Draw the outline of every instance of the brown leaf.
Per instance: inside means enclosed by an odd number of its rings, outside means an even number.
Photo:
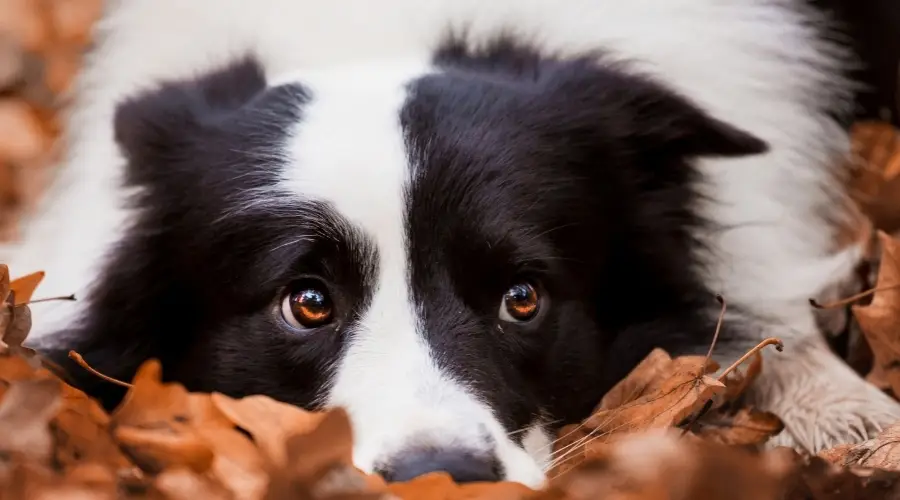
[[[53,471],[34,462],[20,462],[15,465],[10,475],[12,479],[6,483],[3,498],[8,498],[36,500],[66,500],[70,499],[89,500],[112,500],[117,499],[115,477],[107,472],[101,477],[105,469],[93,467],[90,471],[87,467],[72,471],[73,473],[62,476],[53,473]]]
[[[826,450],[821,451],[816,455],[830,463],[839,465],[843,463],[848,453],[856,447],[856,444],[849,443],[847,444],[842,444]]]
[[[13,85],[22,75],[24,68],[24,59],[23,52],[18,44],[8,36],[0,34],[0,91],[7,89]]]
[[[746,453],[735,448],[718,445],[695,439],[683,439],[675,429],[657,429],[649,432],[626,435],[601,448],[598,453],[583,464],[552,480],[548,492],[536,495],[535,499],[545,498],[631,500],[758,500],[776,498],[790,469],[783,460]]]
[[[52,439],[49,429],[49,422],[56,414],[61,404],[61,382],[44,378],[43,380],[21,380],[12,383],[0,403],[0,452],[9,455],[19,455],[41,463],[47,463],[52,455]]]
[[[11,290],[11,284],[9,271],[8,266],[4,264],[0,264],[0,302],[6,302],[8,296]]]
[[[62,467],[71,467],[86,463],[103,464],[116,469],[126,467],[130,464],[112,438],[110,431],[110,418],[97,402],[89,398],[82,392],[64,384],[62,392],[62,406],[52,422],[51,427],[55,441],[55,459]]]
[[[101,16],[103,0],[55,0],[50,7],[50,18],[57,40],[67,45],[79,48],[85,46],[91,41],[93,24]]]
[[[850,190],[855,200],[872,220],[877,228],[888,231],[893,231],[900,227],[900,195],[900,134],[889,122],[863,122],[855,124],[852,133],[852,147],[855,159],[853,172],[854,176],[850,183]]]
[[[778,498],[786,500],[841,500],[845,499],[862,500],[886,500],[900,498],[900,472],[857,468],[841,468],[819,457],[798,457],[792,474],[788,477],[782,495]]]
[[[875,468],[900,471],[900,422],[881,432],[878,436],[853,446],[840,446],[835,449],[823,451],[820,455],[828,461],[844,467],[855,466]]]
[[[161,382],[161,364],[156,360],[149,360],[139,368],[134,378],[133,386],[126,395],[122,403],[111,416],[113,434],[124,450],[140,468],[151,473],[157,473],[169,467],[186,467],[198,472],[203,472],[210,468],[214,458],[212,450],[193,427],[190,400],[187,390],[179,384]]]
[[[207,476],[201,475],[192,470],[185,468],[170,468],[157,476],[154,485],[157,490],[163,493],[168,500],[197,500],[202,499],[223,500],[236,498],[231,492],[221,484]]]
[[[250,433],[265,458],[275,465],[282,465],[286,463],[286,442],[292,436],[311,432],[322,421],[324,414],[305,411],[295,406],[280,402],[266,396],[251,396],[239,399],[234,399],[219,393],[212,393],[211,398],[213,403],[231,422]]]
[[[776,415],[751,408],[745,407],[733,414],[720,411],[709,412],[697,422],[693,429],[697,435],[710,441],[728,445],[743,446],[751,445],[755,446],[760,445],[783,430],[784,424]]]
[[[233,424],[212,401],[211,394],[190,394],[189,399],[192,425],[197,433],[207,444],[214,454],[214,460],[208,475],[226,488],[238,499],[260,499],[266,488],[268,477],[263,458],[258,448],[246,435],[238,431]]]
[[[672,359],[664,350],[656,348],[630,372],[628,376],[621,380],[607,392],[601,400],[598,409],[611,409],[633,401],[644,395],[648,387],[670,366]]]
[[[42,281],[45,275],[45,271],[39,271],[13,280],[10,284],[11,291],[15,294],[15,305],[25,304],[31,300],[34,292]]]
[[[329,468],[337,464],[352,465],[352,432],[349,417],[343,409],[337,408],[326,413],[314,430],[310,432],[291,435],[286,443],[287,467],[291,473],[298,477],[310,478],[319,473],[322,469]]]
[[[853,306],[852,311],[873,351],[874,360],[895,394],[900,394],[900,243],[883,232],[879,232],[878,236],[882,247],[882,258],[876,288],[880,290],[875,293],[870,304]]]
[[[516,500],[530,498],[534,495],[533,491],[521,484],[508,482],[459,484],[454,483],[451,477],[444,472],[427,474],[403,483],[393,483],[388,486],[388,491],[397,497],[410,500],[426,499],[431,500],[472,500],[479,499]]]
[[[39,157],[49,146],[48,138],[35,111],[27,102],[13,98],[0,99],[0,143],[0,157],[12,162],[18,163],[27,162]]]
[[[624,434],[675,426],[690,415],[700,410],[713,396],[724,392],[726,386],[707,375],[698,376],[704,371],[705,357],[692,356],[674,359],[667,369],[661,372],[651,385],[659,385],[659,389],[618,408],[597,411],[580,425],[563,427],[554,449],[557,465],[550,473],[551,477],[562,473],[568,468],[592,454],[592,448]]]
[[[0,32],[7,33],[24,49],[28,51],[41,51],[48,43],[50,38],[48,27],[43,18],[41,10],[41,3],[33,0],[0,0]]]
[[[376,493],[385,489],[382,481],[370,481],[366,475],[354,467],[352,461],[352,440],[351,425],[348,415],[343,409],[338,408],[325,413],[319,424],[311,432],[292,435],[286,443],[286,461],[284,465],[271,468],[271,478],[265,495],[266,499],[293,498],[305,492],[318,498],[327,496],[366,493]]]
[[[19,356],[26,360],[35,369],[41,366],[40,358],[35,350],[22,345],[30,332],[32,324],[31,310],[27,304],[22,304],[11,308],[7,302],[0,304],[0,327],[4,327],[0,332],[3,342],[12,354]]]

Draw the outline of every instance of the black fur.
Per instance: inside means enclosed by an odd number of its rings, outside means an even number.
[[[407,102],[399,113],[411,165],[417,173],[406,195],[411,289],[424,314],[423,333],[444,370],[475,388],[510,431],[523,428],[539,415],[563,423],[584,417],[607,389],[656,345],[677,352],[706,346],[714,328],[716,303],[697,275],[698,247],[690,229],[705,223],[694,212],[700,177],[689,161],[696,156],[757,154],[766,150],[765,143],[708,115],[682,97],[620,63],[603,64],[592,58],[560,58],[544,55],[508,37],[475,49],[455,37],[435,52],[439,71],[409,83]],[[276,175],[285,165],[279,153],[291,127],[303,118],[303,107],[316,98],[299,84],[267,88],[258,64],[248,59],[197,80],[167,84],[124,103],[116,114],[116,136],[128,159],[128,184],[137,188],[134,225],[109,260],[86,318],[70,332],[89,363],[111,376],[128,379],[142,359],[160,357],[165,375],[195,390],[214,390],[237,396],[260,393],[301,406],[315,407],[328,388],[333,363],[341,356],[347,327],[367,305],[378,274],[376,248],[326,205],[303,202],[274,190]],[[276,318],[281,293],[304,276],[317,276],[326,282],[344,316],[326,332],[297,333]],[[548,299],[535,320],[526,324],[503,323],[496,317],[503,292],[521,276],[533,281]],[[113,406],[122,392],[87,376],[79,382]]]

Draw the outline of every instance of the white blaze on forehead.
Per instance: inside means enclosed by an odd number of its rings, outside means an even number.
[[[313,74],[305,73],[295,76],[312,94],[312,101],[304,106],[303,117],[288,146],[293,163],[284,174],[282,187],[305,199],[326,202],[376,246],[378,259],[372,299],[355,328],[336,368],[334,382],[325,401],[331,406],[345,406],[354,422],[354,459],[359,467],[369,470],[396,453],[417,445],[463,447],[487,453],[496,453],[511,479],[535,486],[544,479],[539,467],[524,451],[514,445],[487,405],[480,401],[460,382],[452,379],[437,366],[421,330],[421,316],[411,297],[405,223],[406,217],[405,191],[410,185],[411,169],[399,120],[402,107],[408,96],[405,85],[428,70],[427,66],[398,67],[383,65]]]

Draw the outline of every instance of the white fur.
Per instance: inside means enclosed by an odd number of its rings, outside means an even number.
[[[847,149],[847,138],[810,105],[846,99],[844,84],[831,73],[838,66],[832,48],[813,39],[811,27],[800,21],[796,0],[338,0],[323,3],[306,0],[130,0],[116,3],[98,31],[102,43],[81,78],[69,134],[71,150],[59,183],[28,229],[24,244],[7,259],[16,275],[45,268],[44,295],[84,293],[128,216],[117,188],[121,159],[112,141],[111,114],[117,101],[157,80],[195,74],[251,49],[260,55],[272,75],[298,70],[305,80],[312,69],[324,79],[332,68],[357,61],[395,59],[423,60],[448,23],[466,23],[474,39],[508,27],[560,53],[603,47],[631,60],[695,100],[710,113],[769,142],[773,151],[761,157],[703,162],[715,204],[702,207],[708,216],[728,229],[701,235],[712,243],[710,283],[728,299],[771,317],[774,326],[761,334],[775,334],[786,340],[792,359],[810,355],[821,362],[817,371],[803,370],[773,357],[773,386],[828,388],[814,382],[838,378],[844,382],[830,386],[832,399],[851,392],[864,393],[863,381],[844,371],[836,357],[803,345],[820,344],[806,299],[847,272],[858,255],[855,249],[832,256],[832,229],[810,216],[825,209],[839,216],[840,209],[824,207],[834,189],[826,168]],[[467,431],[433,413],[438,399],[449,398],[467,421],[491,422],[486,409],[429,363],[427,349],[414,338],[417,317],[402,286],[397,212],[400,158],[396,137],[368,122],[354,124],[354,119],[385,120],[396,99],[396,88],[375,86],[385,92],[352,114],[353,142],[334,144],[348,131],[339,129],[333,139],[297,155],[319,178],[292,177],[284,181],[296,190],[339,201],[343,212],[379,242],[384,275],[372,309],[347,358],[361,360],[361,367],[341,367],[332,399],[386,424],[388,404],[412,410],[412,396],[388,389],[399,379],[427,404],[419,410],[466,435]],[[79,303],[58,303],[34,309],[34,333],[39,336],[78,317]],[[361,420],[359,459],[374,460],[374,446],[392,437],[377,424]],[[821,416],[838,422],[871,409],[889,407],[882,400],[864,399],[855,407],[837,407]],[[324,134],[338,125],[324,116],[308,133]],[[772,394],[793,395],[794,391],[761,391],[762,404],[777,404]],[[400,344],[396,350],[374,340],[376,334],[390,336]],[[323,105],[346,114],[343,104],[325,94]],[[383,69],[387,81],[399,70],[389,63]],[[335,91],[352,98],[350,88]],[[895,405],[887,414],[900,417]]]
[[[422,318],[411,298],[408,271],[405,196],[411,173],[398,116],[407,96],[403,85],[429,70],[428,66],[380,63],[340,68],[325,73],[303,72],[296,77],[314,95],[312,102],[304,107],[304,117],[288,147],[292,162],[279,187],[301,199],[325,202],[374,245],[379,259],[373,300],[363,314],[335,371],[335,377],[326,404],[345,407],[355,424],[354,462],[368,471],[412,447],[461,448],[489,456],[495,453],[505,469],[507,478],[537,487],[543,480],[543,472],[524,450],[513,443],[487,404],[477,398],[465,385],[439,369],[422,334]]]

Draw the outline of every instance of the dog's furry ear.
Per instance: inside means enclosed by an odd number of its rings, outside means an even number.
[[[114,120],[115,139],[128,157],[135,158],[171,153],[193,133],[197,133],[215,120],[237,109],[265,89],[266,83],[262,69],[256,61],[248,58],[195,79],[164,83],[155,88],[125,100],[116,109]]]
[[[647,153],[657,153],[687,157],[715,156],[734,157],[761,154],[768,151],[768,144],[761,139],[712,116],[680,95],[648,82],[642,82],[623,90],[622,105],[626,107],[625,116],[629,117],[626,129],[638,148]]]
[[[268,87],[262,66],[255,58],[247,57],[196,78],[163,83],[157,87],[134,96],[119,104],[114,115],[114,132],[116,141],[127,160],[126,181],[129,185],[154,186],[166,189],[174,182],[183,187],[186,181],[200,180],[197,166],[218,159],[229,160],[219,157],[235,150],[233,140],[240,140],[244,150],[252,150],[261,137],[284,133],[278,130],[291,115],[291,110],[299,110],[298,100],[304,96],[289,85]],[[283,111],[279,120],[260,116],[274,106]]]
[[[646,75],[632,73],[627,66],[617,64],[597,65],[595,60],[581,60],[564,64],[548,79],[550,84],[546,90],[552,97],[552,105],[562,116],[557,115],[557,120],[582,133],[597,134],[597,140],[612,139],[627,146],[638,154],[661,157],[740,156],[759,154],[768,151],[767,143],[751,134],[710,115],[694,103]]]

